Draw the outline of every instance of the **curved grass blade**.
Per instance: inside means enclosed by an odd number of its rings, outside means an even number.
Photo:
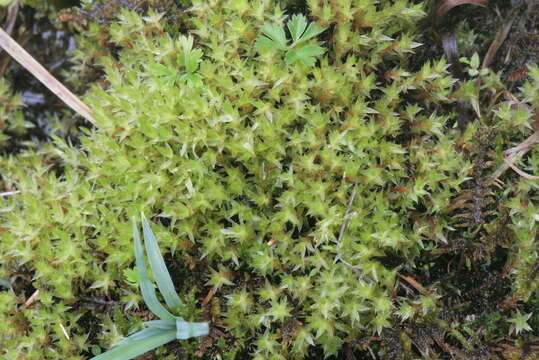
[[[129,336],[126,340],[126,342],[142,341],[150,337],[159,336],[163,331],[170,330],[174,330],[172,329],[163,329],[155,327],[149,327]]]
[[[174,288],[174,286],[158,246],[156,238],[151,228],[143,213],[142,216],[142,221],[144,240],[146,250],[150,264],[152,270],[159,289],[167,305],[173,310],[177,310],[184,305],[183,304],[180,299]]]
[[[91,359],[92,360],[129,360],[134,358],[158,347],[176,339],[176,329],[160,329],[151,327],[143,330],[131,336],[123,341],[117,346],[106,352]]]
[[[144,261],[144,255],[136,220],[133,218],[133,231],[135,246],[135,254],[140,286],[144,301],[150,310],[161,319],[175,320],[177,318],[166,310],[166,309],[158,300],[151,282],[148,276],[146,265]]]
[[[162,329],[174,329],[176,326],[176,321],[172,320],[152,320],[154,321],[150,321],[144,322],[144,325],[151,327]],[[178,319],[183,320],[182,318],[178,317]]]
[[[116,343],[115,343],[113,348],[120,346],[122,346],[126,343],[133,342],[131,341],[138,340],[142,340],[146,338],[160,333],[156,330],[163,330],[158,328],[152,327],[147,327],[140,331],[130,335],[127,337]],[[167,321],[172,321],[170,320],[164,320]]]

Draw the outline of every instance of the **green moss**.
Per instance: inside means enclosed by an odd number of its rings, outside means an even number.
[[[27,130],[30,125],[25,120],[22,111],[22,103],[19,96],[13,93],[9,84],[3,77],[0,81],[0,150],[6,147],[10,138],[14,135],[17,136],[23,135]]]
[[[455,94],[445,60],[433,60],[415,72],[408,68],[409,56],[419,44],[414,42],[417,21],[424,16],[422,6],[404,1],[337,1],[325,2],[308,0],[309,20],[329,28],[316,40],[328,50],[313,67],[297,62],[288,66],[280,53],[258,52],[254,41],[265,24],[284,24],[285,11],[274,2],[220,1],[194,1],[181,31],[194,37],[194,50],[204,53],[196,73],[200,81],[170,81],[157,68],[176,74],[184,49],[176,31],[166,32],[156,12],[142,16],[126,9],[118,15],[118,23],[107,27],[89,26],[88,40],[103,35],[115,50],[98,58],[107,84],[93,85],[84,98],[99,124],[86,132],[77,148],[58,138],[43,149],[0,159],[2,187],[20,190],[17,196],[0,198],[0,278],[10,279],[24,268],[28,271],[28,285],[40,290],[40,298],[28,309],[22,310],[23,297],[12,292],[0,292],[2,325],[22,330],[0,334],[3,349],[17,358],[15,350],[22,342],[34,358],[82,359],[92,344],[105,349],[128,332],[111,310],[95,313],[102,326],[94,338],[76,321],[88,311],[82,297],[100,298],[127,306],[126,318],[136,331],[144,314],[137,307],[141,302],[124,271],[134,265],[130,218],[143,210],[154,215],[154,229],[182,294],[194,289],[186,301],[219,331],[200,348],[206,358],[239,359],[244,352],[257,359],[304,359],[320,348],[326,356],[335,355],[354,338],[382,333],[400,321],[428,321],[440,315],[439,284],[430,284],[431,294],[416,295],[396,289],[397,272],[429,271],[418,260],[426,252],[445,251],[458,235],[453,199],[472,183],[477,168],[469,155],[477,149],[479,123],[490,124],[492,109],[497,111],[496,163],[501,163],[501,151],[529,134],[527,114],[513,127],[511,120],[521,109],[481,106],[486,84],[472,79]],[[509,264],[515,292],[524,300],[537,284],[526,280],[537,256],[534,240],[536,228],[536,183],[517,178],[517,190],[499,191],[500,205],[509,209]],[[463,133],[448,125],[457,115],[446,110],[455,98],[480,106],[486,117]],[[536,78],[522,88],[526,103],[537,104]],[[524,166],[537,170],[537,153],[534,149]],[[468,347],[460,332],[446,326],[445,331]],[[191,357],[199,348],[195,341],[185,355]],[[386,258],[398,259],[398,267],[387,265]],[[163,358],[177,350],[164,348]],[[75,60],[83,64],[87,59],[80,54]],[[60,326],[73,338],[68,341]]]

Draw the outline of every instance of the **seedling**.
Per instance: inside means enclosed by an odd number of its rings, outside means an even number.
[[[138,271],[139,283],[144,301],[150,311],[161,319],[145,322],[146,328],[128,337],[120,342],[112,349],[92,359],[93,360],[128,360],[138,356],[176,339],[186,339],[199,336],[206,336],[209,332],[209,326],[207,322],[187,322],[182,317],[174,315],[163,305],[159,302],[153,285],[149,277],[144,259],[144,254],[136,221],[133,218],[133,229],[136,263]],[[176,312],[184,306],[174,288],[171,278],[159,249],[156,238],[146,218],[142,214],[142,221],[144,240],[147,255],[158,287],[168,307],[171,311]]]
[[[193,49],[193,37],[180,36],[177,46],[180,50],[180,53],[177,59],[177,67],[170,67],[157,62],[153,62],[148,65],[148,71],[153,75],[161,78],[166,85],[185,84],[192,86],[200,86],[202,82],[200,75],[196,73],[198,69],[203,53],[201,49]]]
[[[315,57],[324,54],[326,50],[318,45],[310,44],[305,45],[305,42],[313,38],[327,29],[315,23],[310,23],[307,27],[307,18],[303,15],[294,15],[287,24],[293,42],[289,46],[286,37],[285,30],[280,26],[276,24],[267,24],[263,26],[261,30],[265,36],[259,36],[256,40],[256,47],[259,49],[266,49],[272,51],[276,51],[285,52],[285,60],[287,64],[292,64],[299,61],[308,66],[313,66],[316,60]]]
[[[469,59],[465,57],[462,57],[458,60],[462,63],[469,65],[469,67],[467,70],[468,74],[472,77],[477,77],[478,75],[482,76],[486,76],[488,74],[489,70],[488,68],[480,68],[480,61],[479,57],[477,53],[474,53],[472,57]]]

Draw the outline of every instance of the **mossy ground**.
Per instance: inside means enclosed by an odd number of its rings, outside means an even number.
[[[19,191],[0,199],[0,355],[10,359],[84,359],[111,346],[150,318],[132,278],[134,262],[130,218],[143,211],[152,218],[159,242],[190,319],[212,323],[209,337],[169,344],[146,358],[264,359],[367,358],[392,359],[537,359],[539,312],[537,233],[537,182],[507,170],[494,181],[491,176],[503,165],[503,152],[523,141],[537,129],[539,102],[539,75],[533,46],[505,64],[506,56],[538,39],[527,1],[514,7],[515,33],[503,44],[489,69],[480,73],[472,54],[483,56],[505,18],[496,16],[494,9],[452,10],[457,16],[435,27],[426,15],[432,3],[400,1],[188,1],[87,1],[82,9],[63,10],[58,17],[79,34],[72,67],[65,79],[81,92],[99,122],[73,138],[58,130],[45,142],[0,157],[0,192]],[[286,64],[282,53],[258,50],[254,44],[264,24],[286,24],[285,15],[300,13],[328,29],[312,41],[327,49],[312,67],[300,63]],[[204,55],[197,71],[201,83],[179,81],[187,70],[177,62],[184,52],[180,38],[189,34]],[[462,56],[471,59],[459,75],[444,59],[438,34],[455,28]],[[534,146],[516,166],[529,173],[539,173],[539,154]],[[4,123],[9,125],[22,121],[14,99],[3,104]],[[511,8],[509,2],[500,2],[498,9],[505,16]]]

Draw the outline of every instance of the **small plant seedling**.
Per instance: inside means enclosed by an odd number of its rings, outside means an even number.
[[[467,71],[468,73],[471,77],[484,76],[488,74],[489,70],[488,68],[480,68],[480,61],[478,53],[474,53],[472,57],[469,59],[465,57],[462,57],[458,60],[462,63],[469,65],[469,69]]]
[[[285,60],[287,64],[292,64],[298,61],[308,66],[313,66],[316,60],[315,57],[323,54],[327,50],[317,45],[304,43],[326,30],[326,28],[314,23],[307,24],[307,18],[303,15],[293,15],[287,26],[292,38],[292,42],[289,46],[288,41],[286,37],[285,30],[277,24],[267,24],[262,27],[262,33],[266,36],[259,36],[256,40],[256,47],[259,49],[283,52],[285,53]]]
[[[146,328],[132,335],[121,341],[112,349],[91,359],[94,360],[128,360],[138,356],[176,339],[186,339],[199,336],[206,336],[209,332],[209,324],[205,322],[187,322],[182,317],[174,315],[160,303],[148,274],[144,258],[144,253],[136,220],[133,218],[133,232],[135,247],[135,254],[139,283],[144,301],[150,311],[161,319],[145,322]],[[149,262],[158,287],[170,311],[176,312],[184,305],[175,290],[170,276],[158,246],[156,238],[146,218],[142,214],[142,223],[145,247]]]
[[[202,82],[200,76],[195,72],[198,70],[201,59],[203,55],[202,50],[198,49],[193,50],[193,39],[191,36],[187,37],[183,36],[179,38],[182,50],[182,54],[178,59],[178,64],[185,69],[185,73],[180,76],[179,80],[184,82],[188,84],[201,85]]]
[[[172,85],[180,83],[192,86],[200,86],[202,82],[200,75],[196,73],[198,69],[203,53],[201,49],[193,49],[193,38],[191,37],[182,36],[178,39],[178,43],[177,47],[181,49],[177,62],[178,67],[167,66],[157,62],[153,62],[148,65],[148,71],[153,75],[159,77],[168,85]]]

